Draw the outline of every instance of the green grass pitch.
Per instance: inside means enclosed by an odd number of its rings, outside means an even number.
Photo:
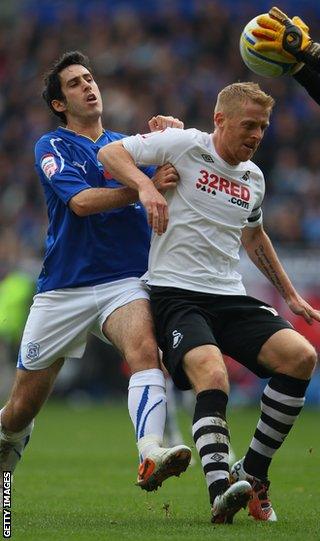
[[[145,541],[238,540],[242,541],[313,540],[320,539],[320,438],[319,429],[320,411],[305,410],[274,461],[271,472],[272,488],[272,500],[279,519],[278,523],[255,523],[244,510],[237,514],[233,525],[212,525],[204,478],[198,462],[180,477],[167,480],[157,493],[146,493],[134,485],[137,466],[137,458],[131,423],[125,405],[102,405],[73,410],[66,405],[49,402],[38,417],[32,440],[15,475],[12,499],[12,539],[24,541],[86,541],[90,540],[99,541]],[[233,409],[229,414],[233,446],[238,456],[242,456],[251,437],[258,415],[258,409]],[[181,417],[186,442],[194,448],[190,437],[189,418],[183,413]]]

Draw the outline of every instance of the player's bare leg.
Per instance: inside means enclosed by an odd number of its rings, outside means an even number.
[[[103,332],[119,351],[129,364],[132,375],[129,382],[128,407],[130,416],[134,426],[140,458],[140,463],[138,475],[138,485],[147,491],[156,490],[164,480],[173,475],[180,475],[187,467],[190,461],[191,453],[190,449],[183,445],[176,446],[171,449],[162,448],[166,414],[165,379],[160,367],[157,345],[155,339],[149,301],[140,298],[117,309],[109,316],[103,326]]]
[[[270,337],[262,347],[258,358],[259,362],[275,373],[265,388],[261,400],[261,416],[249,448],[244,458],[236,463],[231,470],[232,480],[249,479],[253,487],[253,497],[249,504],[250,513],[256,520],[269,521],[276,521],[277,517],[273,509],[268,493],[270,483],[268,479],[268,471],[274,454],[280,447],[290,431],[304,404],[306,390],[316,362],[316,352],[309,342],[301,335],[292,329],[282,329]]]
[[[212,523],[229,523],[233,521],[233,517],[241,508],[246,506],[251,495],[251,485],[245,480],[230,486],[229,479],[229,432],[226,417],[226,411],[229,389],[228,374],[220,351],[215,345],[204,345],[191,350],[184,356],[183,363],[184,369],[196,393],[196,402],[193,423],[193,436],[201,461],[206,480],[212,511]]]
[[[18,432],[24,429],[34,418],[48,397],[51,391],[56,378],[63,364],[63,359],[59,359],[46,369],[36,370],[25,370],[17,369],[16,376],[9,400],[1,411],[1,424],[3,429],[10,432]]]
[[[165,439],[168,445],[177,445],[183,441],[183,437],[179,426],[178,419],[177,403],[174,385],[173,381],[169,375],[165,373],[166,390],[167,402],[167,410],[165,430]]]
[[[29,440],[34,424],[34,418],[48,397],[51,391],[57,375],[63,363],[63,359],[59,359],[48,368],[34,371],[27,371],[18,369],[9,400],[0,413],[0,488],[2,492],[2,485],[3,471],[10,471],[12,475],[15,468],[22,455],[23,451]]]

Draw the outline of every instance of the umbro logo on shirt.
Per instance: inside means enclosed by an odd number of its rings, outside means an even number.
[[[201,154],[201,155],[204,160],[205,161],[210,163],[214,163],[214,160],[211,155],[205,154]]]

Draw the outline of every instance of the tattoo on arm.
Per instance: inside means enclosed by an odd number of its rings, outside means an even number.
[[[285,296],[286,291],[281,282],[281,280],[277,272],[274,268],[270,260],[264,250],[264,245],[259,245],[255,250],[256,255],[260,266],[264,273],[268,278],[274,286],[275,286],[282,296]]]

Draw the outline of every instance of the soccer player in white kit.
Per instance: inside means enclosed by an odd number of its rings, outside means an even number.
[[[151,303],[159,346],[163,352],[163,361],[177,386],[182,389],[193,388],[196,394],[196,403],[193,421],[193,437],[200,457],[208,488],[214,523],[232,522],[234,514],[249,503],[249,512],[256,520],[271,521],[277,520],[268,495],[268,470],[272,457],[289,432],[304,403],[305,392],[316,362],[316,352],[309,342],[302,336],[270,306],[247,295],[237,268],[241,243],[254,263],[278,290],[294,313],[299,314],[311,323],[313,319],[320,320],[320,314],[300,297],[287,276],[263,227],[261,207],[265,188],[263,173],[251,160],[268,126],[274,100],[253,83],[236,83],[226,87],[219,93],[214,113],[214,132],[210,134],[193,129],[182,131],[174,129],[130,137],[102,148],[98,155],[103,164],[123,182],[137,190],[148,212],[149,220],[164,232],[161,236],[153,235],[149,257],[148,283],[151,289]],[[232,467],[230,486],[228,461],[229,435],[226,414],[229,386],[222,353],[229,355],[261,377],[270,378],[263,392],[261,403],[261,416],[246,456]],[[146,176],[134,164],[160,164],[170,162],[181,176],[176,190],[166,194],[169,216],[169,223],[154,211],[154,201],[145,197]]]

